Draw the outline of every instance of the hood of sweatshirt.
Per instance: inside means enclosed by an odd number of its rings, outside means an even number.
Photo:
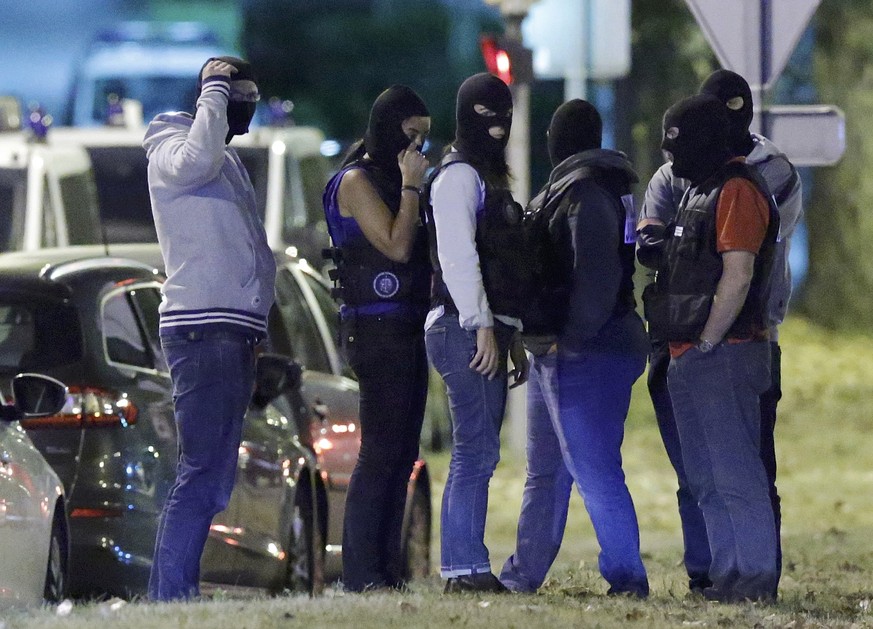
[[[190,129],[194,121],[193,117],[189,114],[185,112],[170,112],[157,115],[150,123],[146,131],[143,142],[143,146],[148,157],[155,146],[165,139],[173,135],[181,128],[186,128]]]
[[[598,148],[584,151],[568,157],[553,169],[548,183],[531,202],[532,206],[546,205],[560,200],[566,190],[577,181],[596,176],[599,182],[616,192],[628,189],[630,185],[638,182],[639,178],[627,156],[621,152],[609,149]]]

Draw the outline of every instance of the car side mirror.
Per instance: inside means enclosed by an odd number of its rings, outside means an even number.
[[[265,353],[258,356],[256,364],[255,390],[252,397],[251,403],[254,407],[262,409],[274,399],[284,392],[298,387],[302,379],[302,368],[299,363],[284,355],[271,353]]]
[[[67,387],[61,382],[53,378],[40,374],[24,373],[16,375],[12,382],[12,390],[15,402],[13,406],[5,406],[1,414],[3,419],[14,420],[23,418],[44,417],[54,415],[60,412],[66,404],[67,398]]]

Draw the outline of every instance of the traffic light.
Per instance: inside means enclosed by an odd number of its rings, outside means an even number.
[[[529,83],[533,80],[532,53],[519,42],[510,39],[502,35],[485,34],[480,37],[480,47],[487,70],[498,77],[509,85],[515,83]]]

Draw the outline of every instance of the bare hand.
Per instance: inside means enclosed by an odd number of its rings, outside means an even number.
[[[398,162],[402,176],[403,185],[409,185],[420,189],[423,178],[428,166],[427,158],[419,151],[416,143],[412,141],[409,146],[398,154]]]
[[[477,350],[469,366],[480,374],[488,376],[489,381],[496,376],[499,364],[499,351],[493,327],[483,327],[477,329],[476,336]]]
[[[212,76],[223,76],[229,78],[234,74],[238,72],[237,68],[231,64],[218,59],[213,59],[208,61],[203,70],[202,77],[204,80]]]
[[[514,367],[509,373],[509,377],[513,380],[509,386],[510,390],[523,384],[528,380],[530,363],[522,342],[520,336],[516,335],[510,348],[510,358]]]

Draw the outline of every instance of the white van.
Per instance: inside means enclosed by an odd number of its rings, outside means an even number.
[[[298,256],[308,259],[317,269],[322,267],[321,249],[330,245],[322,207],[322,193],[328,179],[330,166],[327,158],[320,152],[325,135],[316,127],[292,126],[288,127],[254,127],[248,134],[235,137],[230,145],[235,148],[247,170],[254,186],[259,211],[267,232],[269,243],[274,250],[282,250],[290,246],[296,247]],[[155,242],[156,238],[147,185],[147,161],[142,144],[145,126],[135,128],[113,127],[57,127],[49,131],[48,140],[51,145],[77,144],[86,148],[93,166],[102,219],[108,242]]]
[[[210,57],[237,54],[220,43],[217,36],[202,24],[191,22],[124,22],[98,35],[76,70],[73,90],[68,108],[70,124],[78,126],[98,126],[106,124],[117,113],[113,110],[123,100],[135,101],[141,104],[143,116],[147,121],[163,111],[193,111],[196,95],[196,78],[204,62]]]
[[[48,247],[82,244],[94,244],[102,242],[98,198],[88,153],[81,146],[61,142],[50,144],[35,141],[25,132],[0,132],[0,251],[28,251]]]

